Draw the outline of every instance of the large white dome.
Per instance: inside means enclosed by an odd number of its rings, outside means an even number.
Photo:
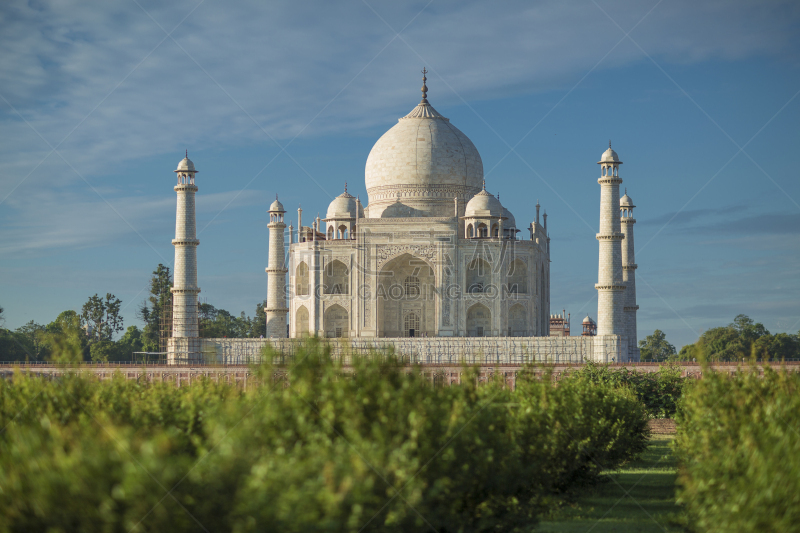
[[[453,197],[465,202],[482,189],[483,169],[481,157],[470,139],[434,109],[423,95],[423,101],[379,139],[372,149],[366,162],[365,181],[369,197],[370,217],[376,217],[392,204],[399,201],[407,207],[404,216],[452,216]]]

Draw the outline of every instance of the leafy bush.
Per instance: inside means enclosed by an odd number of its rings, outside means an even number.
[[[678,501],[686,506],[690,521],[699,531],[796,531],[800,520],[800,440],[797,429],[800,425],[800,375],[766,368],[762,377],[756,369],[731,376],[709,372],[687,392],[678,414],[678,435],[674,443],[682,466],[679,476]]]
[[[688,379],[681,377],[681,369],[676,366],[660,366],[657,373],[639,372],[625,368],[615,369],[593,363],[589,363],[582,368],[571,373],[595,383],[606,383],[616,387],[626,387],[631,389],[646,408],[650,418],[670,418],[674,416]]]
[[[556,385],[549,380],[520,380],[514,392],[495,381],[478,386],[477,373],[465,368],[461,386],[437,387],[422,375],[383,358],[359,359],[350,373],[333,363],[322,345],[313,343],[282,379],[273,379],[286,369],[266,365],[258,369],[263,385],[246,393],[207,382],[176,388],[115,380],[103,382],[71,376],[53,382],[19,376],[0,386],[0,423],[8,428],[0,439],[0,530],[107,531],[195,531],[200,523],[208,531],[464,531],[509,531],[533,526],[542,512],[597,480],[601,468],[615,468],[644,449],[647,434],[645,409],[629,389],[591,381],[584,376],[568,376]]]

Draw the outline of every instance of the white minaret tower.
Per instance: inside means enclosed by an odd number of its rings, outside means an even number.
[[[285,255],[284,232],[285,228],[284,217],[285,211],[276,194],[276,199],[271,205],[268,212],[270,219],[268,226],[269,230],[269,253],[268,266],[266,270],[268,277],[267,307],[264,309],[266,314],[266,332],[268,338],[287,338],[287,317],[288,309],[286,305],[286,274],[288,270],[285,266]]]
[[[197,296],[201,289],[197,285],[197,248],[199,241],[196,237],[195,194],[199,188],[195,185],[195,176],[197,172],[193,163],[188,157],[188,152],[175,171],[177,175],[177,184],[174,188],[177,194],[176,228],[175,237],[172,242],[175,248],[174,281],[171,291],[173,300],[172,321],[172,336],[168,344],[168,360],[170,364],[202,363],[198,326],[198,313]]]
[[[639,307],[636,301],[635,271],[637,268],[634,251],[634,225],[636,221],[633,217],[634,205],[626,190],[625,194],[620,201],[620,219],[622,232],[625,236],[622,251],[623,282],[626,284],[624,311],[628,342],[628,348],[629,360],[638,362],[640,357],[637,339],[637,311]]]
[[[599,163],[601,167],[601,178],[597,179],[601,187],[600,220],[600,232],[596,235],[599,242],[599,267],[597,288],[598,292],[598,307],[597,336],[616,335],[625,337],[626,333],[624,312],[625,286],[623,280],[622,257],[622,241],[624,237],[621,228],[619,213],[620,203],[619,186],[622,182],[618,173],[621,162],[609,144],[609,148],[603,154]],[[620,352],[620,359],[627,359],[627,339],[623,337]]]

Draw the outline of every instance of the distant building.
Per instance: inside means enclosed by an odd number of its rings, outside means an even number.
[[[565,310],[562,310],[562,314],[558,314],[550,315],[550,336],[563,337],[570,337],[570,314],[567,314]]]

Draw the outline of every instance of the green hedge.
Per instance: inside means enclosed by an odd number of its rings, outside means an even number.
[[[686,506],[690,524],[699,531],[751,531],[770,532],[797,531],[800,522],[800,375],[766,368],[762,377],[756,369],[731,376],[706,371],[703,378],[687,391],[677,417],[678,433],[675,444],[682,466],[679,476],[678,501]]]
[[[0,438],[0,531],[197,531],[253,531],[510,531],[530,528],[545,511],[598,480],[600,469],[617,467],[643,450],[647,441],[646,411],[632,391],[573,376],[555,385],[549,380],[519,380],[516,392],[492,382],[478,386],[475,371],[465,368],[461,386],[436,387],[418,372],[408,372],[393,361],[360,360],[352,373],[343,373],[321,345],[312,345],[289,371],[285,381],[273,381],[275,367],[261,367],[263,385],[246,393],[207,382],[179,388],[122,381],[101,382],[72,376],[55,382],[19,376],[0,384],[0,421],[6,429]]]
[[[666,365],[660,366],[657,372],[648,372],[632,370],[627,368],[612,369],[607,366],[588,362],[583,368],[570,372],[575,376],[581,376],[595,383],[603,383],[631,389],[646,408],[651,418],[672,418],[675,414],[686,384],[690,382],[688,378],[681,377],[681,368],[674,365]]]

